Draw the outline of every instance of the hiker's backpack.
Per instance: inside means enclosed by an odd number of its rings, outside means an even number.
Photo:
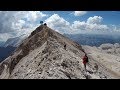
[[[86,56],[84,56],[84,59],[87,64],[88,61],[88,57]]]
[[[88,57],[86,55],[86,62],[88,62]]]

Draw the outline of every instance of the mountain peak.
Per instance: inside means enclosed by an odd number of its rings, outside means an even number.
[[[9,72],[7,73],[12,74],[16,66],[17,65],[18,65],[21,60],[30,55],[30,53],[38,49],[39,48],[44,49],[40,51],[44,54],[49,53],[47,54],[51,56],[50,54],[54,51],[58,50],[59,51],[55,52],[59,54],[61,52],[58,49],[60,48],[64,50],[64,46],[66,43],[67,48],[71,50],[69,51],[73,51],[71,52],[76,54],[81,53],[83,54],[78,55],[81,56],[85,53],[82,52],[82,49],[80,45],[74,42],[67,38],[55,31],[50,28],[46,25],[41,25],[38,27],[33,31],[29,37],[24,40],[23,41],[17,48],[14,53],[1,63],[0,68],[0,73],[1,75],[4,70],[4,67],[3,69],[4,64],[8,66]],[[43,55],[41,58],[44,57]],[[36,51],[35,53],[37,53]]]
[[[41,32],[39,31],[46,30],[48,28],[47,25],[41,25],[35,29],[31,34],[30,36],[36,35],[34,34]]]
[[[85,72],[84,67],[82,61],[82,59],[84,55],[84,51],[81,46],[77,43],[69,39],[48,27],[49,26],[42,24],[44,25],[41,25],[34,30],[29,37],[24,40],[23,41],[17,48],[13,54],[0,63],[0,78],[7,79],[74,79],[97,78],[101,78],[101,77],[101,74],[97,73],[95,72],[94,63],[98,63],[97,64],[101,70],[100,72],[105,77],[102,77],[102,78],[106,78],[106,75],[107,75],[107,78],[111,78],[111,74],[107,74],[110,72],[105,71],[106,70],[105,68],[103,69],[103,65],[102,67],[98,62],[95,62],[95,60],[90,59],[90,63],[88,63],[92,66],[87,68],[94,74],[92,74],[89,72]],[[66,44],[66,48],[64,47]],[[104,70],[104,72],[102,71],[103,70]]]

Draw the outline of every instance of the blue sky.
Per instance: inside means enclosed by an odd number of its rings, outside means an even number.
[[[74,14],[70,14],[74,12],[72,11],[43,11],[44,13],[50,15],[50,16],[54,14],[54,13],[59,15],[60,16],[64,18],[70,22],[72,23],[73,21],[78,20],[85,21],[90,17],[96,16],[100,16],[103,17],[104,21],[102,22],[105,24],[112,24],[119,25],[120,23],[120,11],[86,11],[88,12],[84,15],[75,17]]]
[[[23,34],[29,35],[33,30],[40,25],[39,23],[41,19],[42,20],[47,23],[48,26],[53,29],[57,31],[62,34],[64,33],[73,34],[83,33],[96,34],[112,34],[114,33],[115,35],[120,33],[120,11],[0,11],[0,17],[3,17],[1,18],[0,19],[0,41],[5,41],[10,38],[19,36]]]

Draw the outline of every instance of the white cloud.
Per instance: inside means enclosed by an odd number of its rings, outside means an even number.
[[[72,27],[72,31],[73,29],[75,33],[76,30],[77,33],[80,32],[82,31],[80,30],[85,31],[94,31],[92,32],[97,31],[103,31],[103,32],[109,29],[109,27],[107,25],[101,24],[103,18],[99,16],[96,16],[88,18],[86,22],[84,21],[74,21],[71,27]]]
[[[35,11],[28,11],[26,15],[25,14],[25,19],[26,17],[27,21],[33,22],[43,17],[47,16],[48,15],[41,13],[43,12]]]
[[[101,16],[97,16],[89,17],[86,22],[84,21],[74,21],[73,24],[71,24],[63,18],[61,17],[57,14],[54,14],[47,19],[45,21],[48,25],[49,27],[61,33],[70,33],[74,34],[74,33],[89,32],[94,32],[92,33],[97,32],[102,32],[100,33],[108,32],[110,28],[108,25],[102,24],[103,18]]]
[[[70,27],[70,23],[63,18],[61,17],[57,14],[53,14],[53,15],[46,19],[45,21],[48,25],[49,27],[54,29],[61,33],[63,33],[67,32],[67,31]]]
[[[0,41],[5,41],[9,38],[14,36],[13,35],[8,33],[1,34],[0,32]]]
[[[86,11],[75,11],[74,14],[76,16],[81,16],[86,14],[88,12]]]
[[[87,30],[102,30],[100,31],[108,30],[109,29],[107,25],[94,24],[87,24],[87,28],[86,26]]]
[[[95,17],[90,17],[87,19],[87,23],[92,24],[100,24],[102,22],[103,18],[100,16],[93,16]]]
[[[81,30],[85,29],[86,25],[86,24],[83,20],[82,22],[78,21],[74,21],[72,25],[72,28],[75,29],[81,29]]]
[[[29,29],[30,30],[35,27],[37,26],[36,21],[38,21],[44,17],[48,16],[47,15],[42,13],[43,12],[37,11],[1,11],[0,14],[0,18],[1,16],[0,21],[0,33],[4,35],[4,34],[7,35],[4,33],[12,34],[7,36],[9,37],[5,37],[7,38],[11,37],[13,34],[14,32],[14,36],[16,36],[21,33],[22,34],[21,32],[23,32],[24,35],[24,31],[23,30]],[[2,37],[4,36],[2,36],[1,35],[1,39],[5,39],[3,38]]]
[[[5,41],[9,38],[19,36],[23,34],[29,34],[40,24],[36,23],[41,20],[45,17],[47,16],[47,15],[41,12],[37,11],[0,11],[0,39],[1,41]],[[72,25],[71,23],[67,21],[62,17],[57,14],[53,14],[45,20],[45,21],[49,27],[61,33],[79,33],[84,31],[88,32],[103,31],[101,32],[108,31],[120,31],[120,27],[115,25],[110,27],[110,26],[103,24],[102,25],[103,18],[100,16],[96,16],[90,17],[86,20],[88,21],[73,21]],[[74,14],[75,16],[79,16],[83,15],[87,13],[86,11],[75,11]]]
[[[112,31],[114,31],[118,33],[120,33],[120,25],[109,25],[110,29],[110,31],[114,32]]]

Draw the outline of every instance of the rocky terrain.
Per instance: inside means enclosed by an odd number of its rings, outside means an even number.
[[[7,58],[2,62],[0,64],[0,78],[3,79],[113,79],[111,78],[115,79],[120,78],[118,73],[114,72],[114,70],[108,68],[103,64],[96,59],[88,55],[89,57],[89,64],[87,67],[88,72],[84,70],[84,65],[83,67],[82,59],[84,55],[83,48],[84,48],[86,52],[90,52],[85,48],[81,46],[77,43],[69,39],[55,31],[45,25],[41,25],[34,30],[29,37],[24,40],[23,41],[17,48],[12,55]],[[67,48],[65,50],[64,46],[66,43]]]
[[[94,47],[96,46],[93,47],[85,45],[87,46],[83,46],[84,50],[86,51],[89,56],[90,57],[98,62],[104,66],[115,74],[116,74],[116,76],[120,77],[120,51],[119,53],[120,48],[118,43],[114,44],[103,44],[99,47]]]
[[[107,43],[108,44],[103,44],[98,47],[99,50],[101,50],[101,52],[110,54],[120,56],[120,44],[118,43],[113,44]]]

